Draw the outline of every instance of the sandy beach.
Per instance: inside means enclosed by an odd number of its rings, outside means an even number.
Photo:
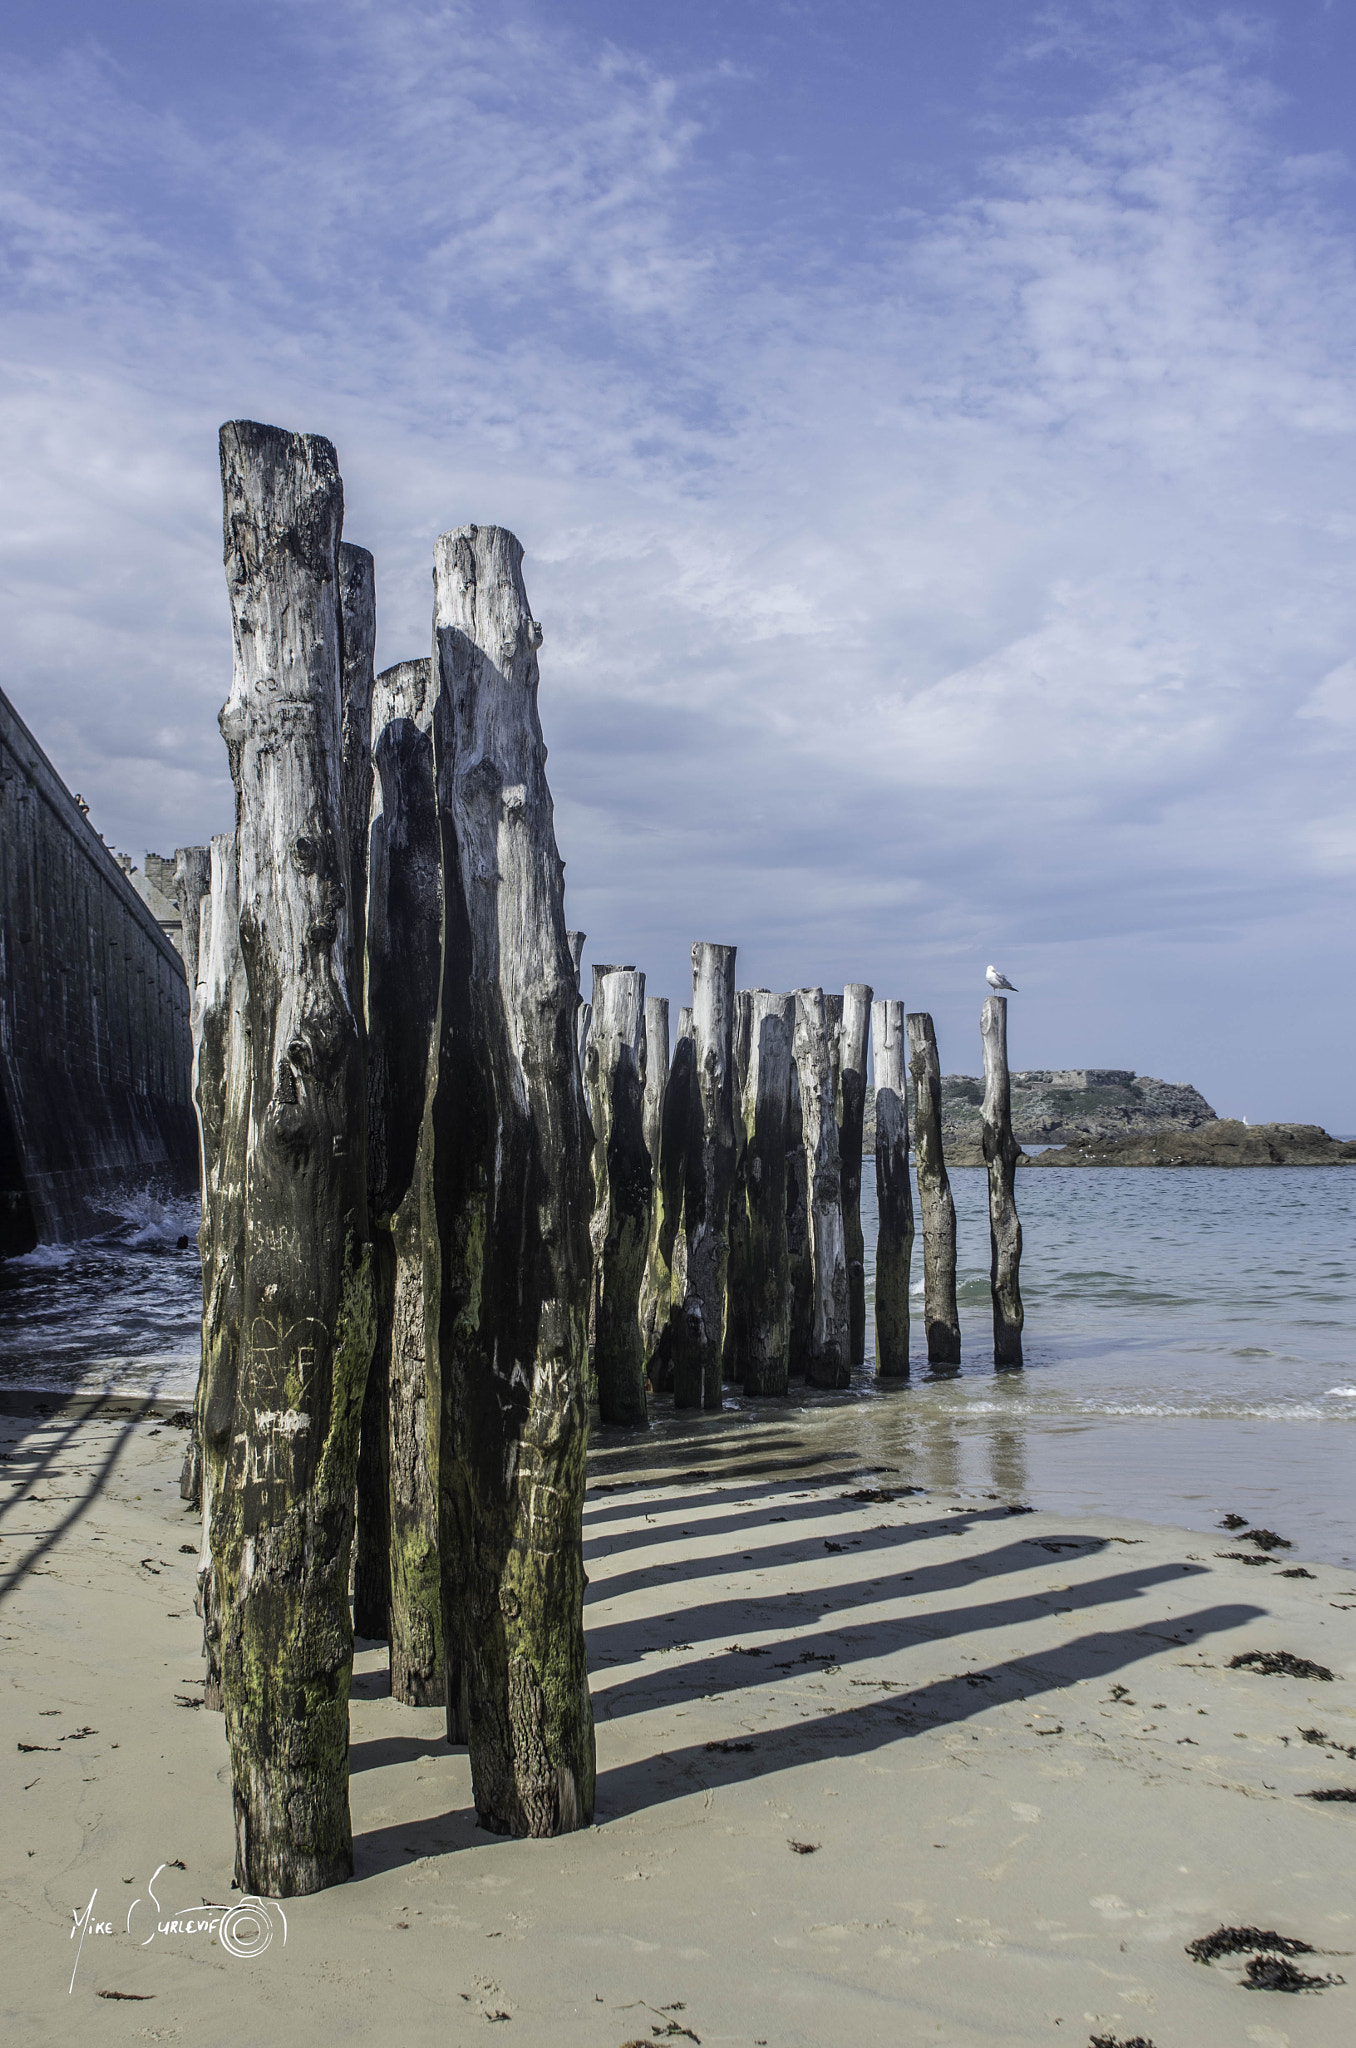
[[[391,1703],[382,1648],[359,1645],[351,1716],[356,1880],[339,1890],[221,1922],[234,1904],[229,1774],[221,1719],[203,1710],[194,1585],[196,1525],[176,1489],[184,1435],[147,1404],[1,1417],[2,1513],[4,2030],[12,2042],[476,2042],[495,2026],[506,2040],[610,2048],[659,2040],[761,2044],[1153,2041],[1157,2048],[1313,2048],[1350,2041],[1356,2018],[1356,1810],[1299,1795],[1356,1784],[1356,1578],[1281,1550],[1259,1565],[1246,1541],[1126,1521],[1014,1512],[1006,1497],[911,1491],[908,1471],[865,1471],[844,1457],[745,1456],[729,1433],[703,1469],[679,1447],[618,1478],[601,1450],[586,1509],[590,1656],[598,1735],[598,1825],[554,1842],[496,1840],[475,1829],[466,1756],[445,1746],[441,1714]],[[1185,1946],[1224,1925],[1276,1930],[1313,1946],[1296,1967],[1349,1983],[1294,1995],[1246,1988],[1243,1957],[1195,1963]],[[1332,1679],[1229,1667],[1250,1652],[1285,1652],[1333,1673]]]

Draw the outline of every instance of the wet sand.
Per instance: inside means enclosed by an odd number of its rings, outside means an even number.
[[[724,1431],[699,1470],[691,1444],[599,1448],[587,1510],[590,1657],[598,1726],[598,1825],[542,1844],[496,1840],[475,1829],[466,1757],[442,1741],[442,1716],[389,1701],[381,1647],[359,1647],[352,1714],[356,1881],[267,1913],[268,1948],[250,1958],[229,1953],[203,1904],[233,1905],[229,1774],[221,1719],[202,1710],[193,1518],[177,1498],[183,1435],[154,1410],[0,1418],[0,1636],[3,1640],[3,2018],[12,2041],[340,2042],[539,2043],[964,2044],[1153,2040],[1159,2048],[1334,2048],[1356,2032],[1356,1804],[1297,1796],[1356,1783],[1356,1575],[1281,1552],[1253,1566],[1247,1541],[1103,1517],[1013,1513],[1004,1493],[902,1492],[914,1479],[778,1440],[761,1453]],[[1349,1984],[1299,1995],[1244,1989],[1244,1957],[1201,1966],[1185,1945],[1224,1924],[1280,1930],[1323,1952],[1298,1966]],[[1228,1668],[1247,1652],[1286,1652],[1332,1670],[1333,1680]],[[262,1944],[262,1920],[233,1922],[238,1947]],[[95,1894],[83,1947],[71,1927]]]

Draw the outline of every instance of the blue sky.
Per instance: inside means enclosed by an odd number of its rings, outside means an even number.
[[[1356,12],[1351,0],[1237,8],[970,0],[728,0],[667,7],[284,0],[103,6],[9,3],[0,33],[0,591],[7,691],[113,845],[165,851],[230,824],[230,790],[215,718],[230,680],[215,429],[238,414],[331,435],[345,475],[348,536],[376,552],[381,662],[427,649],[433,537],[469,519],[512,526],[544,631],[542,701],[571,916],[600,958],[635,961],[677,1005],[693,937],[737,942],[742,984],[863,981],[935,1014],[947,1069],[976,1071],[983,965],[994,958],[1021,988],[1009,1021],[1015,1065],[1114,1064],[1197,1083],[1222,1112],[1356,1124],[1350,1059],[1356,735],[1356,297],[1351,118]]]

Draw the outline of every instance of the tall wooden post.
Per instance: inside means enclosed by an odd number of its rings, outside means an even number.
[[[222,1710],[221,1660],[222,1576],[213,1561],[212,1528],[236,1424],[236,1387],[243,1301],[246,1160],[249,1138],[252,1077],[248,1023],[248,986],[240,948],[238,870],[235,833],[214,836],[210,846],[211,886],[199,943],[203,961],[197,1095],[203,1142],[204,1200],[199,1236],[204,1298],[201,1363],[194,1413],[195,1433],[202,1447],[201,1499],[202,1529],[197,1605],[204,1621],[205,1705]]]
[[[786,1200],[790,1300],[789,1379],[800,1382],[806,1378],[813,1348],[814,1326],[814,1274],[813,1237],[809,1209],[809,1176],[799,1070],[794,1054],[794,1037],[789,1089]]]
[[[377,1335],[364,1418],[364,1455],[371,1415],[378,1417],[373,1433],[384,1452],[381,1528],[385,1535],[384,1578],[392,1697],[420,1707],[445,1704],[437,1483],[438,1377],[426,1334],[427,1312],[423,1221],[426,1100],[435,1039],[441,969],[441,843],[432,752],[433,676],[426,658],[399,663],[377,676],[372,696],[372,786],[368,834],[366,1006],[369,1086],[368,1184],[376,1253]],[[355,1624],[364,1584],[355,1574]],[[360,1484],[360,1540],[365,1496]]]
[[[593,1174],[595,1204],[591,1228],[595,1298],[594,1368],[601,1421],[632,1426],[646,1422],[645,1363],[640,1321],[640,1301],[650,1237],[652,1175],[644,1128],[645,1070],[644,975],[631,967],[606,968],[595,980],[595,1014],[586,1067],[594,1135]]]
[[[668,998],[647,996],[645,1002],[645,1038],[646,1052],[644,1105],[643,1110],[645,1142],[653,1173],[658,1172],[663,1103],[670,1067]]]
[[[981,1026],[984,1062],[985,1092],[981,1113],[983,1148],[987,1168],[991,1240],[991,1280],[995,1365],[1019,1368],[1023,1363],[1022,1337],[1024,1314],[1019,1282],[1022,1236],[1015,1200],[1015,1176],[1020,1149],[1012,1133],[1007,1045],[1007,1002],[1004,996],[990,995],[984,1002]]]
[[[787,1228],[787,1171],[796,997],[760,990],[753,993],[740,1118],[744,1133],[742,1192],[744,1254],[742,1284],[744,1301],[739,1323],[741,1354],[737,1376],[750,1395],[785,1395],[789,1379],[792,1301]]]
[[[686,1298],[687,1252],[684,1212],[690,1158],[701,1151],[701,1109],[696,1087],[695,1044],[690,1034],[679,1038],[673,1052],[661,1108],[658,1160],[655,1175],[650,1253],[641,1307],[642,1334],[650,1382],[657,1392],[672,1390],[677,1360],[687,1344]]]
[[[840,1167],[824,992],[817,988],[797,991],[794,1034],[794,1054],[798,1068],[808,1185],[808,1210],[813,1262],[813,1310],[811,1348],[806,1375],[814,1385],[837,1388],[850,1384],[848,1283],[841,1201]]]
[[[687,1250],[687,1291],[684,1306],[689,1335],[675,1364],[674,1405],[719,1410],[722,1404],[722,1368],[727,1295],[730,1202],[735,1158],[733,1091],[734,947],[700,942],[692,948],[694,989],[693,1016],[697,1098],[701,1117],[701,1144],[697,1157],[689,1157],[684,1209]]]
[[[871,1012],[873,1062],[875,1081],[875,1166],[879,1224],[875,1284],[876,1368],[879,1377],[907,1377],[909,1373],[909,1343],[911,1260],[915,1232],[909,1164],[909,1136],[905,1074],[905,1027],[902,1001],[873,1001]]]
[[[735,990],[732,1039],[734,1162],[730,1197],[725,1329],[723,1344],[722,1376],[726,1382],[741,1382],[747,1352],[748,1260],[748,1216],[744,1178],[747,1162],[748,1134],[742,1111],[743,1097],[749,1066],[754,990]]]
[[[679,1039],[692,1037],[693,1033],[693,1008],[689,1006],[680,1006],[677,1035]]]
[[[587,1120],[575,1041],[576,978],[565,928],[563,883],[537,703],[540,630],[527,606],[520,543],[505,529],[484,525],[443,534],[434,553],[435,762],[443,833],[445,916],[439,1067],[432,1106],[436,1316],[443,1378],[440,1471],[444,1616],[449,1661],[458,1656],[475,1803],[481,1823],[495,1833],[546,1836],[588,1824],[594,1807],[594,1739],[583,1632],[582,1518],[588,1413],[586,1327],[589,1284]]]
[[[839,1134],[843,1218],[849,1290],[850,1358],[854,1366],[865,1361],[866,1319],[863,1229],[861,1222],[861,1191],[864,1115],[867,1081],[867,1055],[873,991],[867,984],[849,984],[844,988],[839,1036],[839,1065],[836,1114]]]
[[[924,1315],[929,1363],[934,1366],[958,1366],[961,1358],[961,1337],[956,1298],[956,1215],[943,1153],[941,1127],[941,1072],[932,1018],[928,1013],[909,1013],[906,1018],[910,1078],[914,1099],[916,1157],[924,1258]]]
[[[844,1010],[844,1000],[842,996],[826,990],[824,997],[826,1040],[835,1119],[840,1120],[842,1107],[841,1084],[841,1038]]]
[[[246,1178],[243,1306],[233,1440],[213,1521],[212,1546],[223,1572],[222,1670],[237,1827],[237,1881],[245,1892],[287,1896],[319,1890],[353,1872],[348,1797],[348,1705],[352,1656],[348,1587],[360,1413],[373,1341],[373,1296],[366,1220],[365,1087],[341,773],[340,473],[329,441],[236,421],[221,429],[226,569],[234,636],[234,681],[221,721],[237,795],[241,948],[247,977],[252,1076]]]
[[[339,561],[342,637],[341,700],[341,787],[351,889],[350,915],[356,960],[362,962],[365,944],[369,810],[372,790],[371,726],[376,630],[374,559],[368,550],[341,540]]]
[[[206,1153],[198,1091],[202,1031],[203,985],[206,968],[206,948],[200,944],[200,931],[210,891],[211,856],[206,846],[175,849],[174,899],[182,915],[180,945],[189,992],[189,1014],[191,1049],[190,1082],[199,1135],[199,1177],[202,1214],[206,1214]],[[180,1476],[180,1496],[194,1506],[201,1505],[202,1447],[196,1412]],[[204,1261],[204,1306],[206,1310],[206,1267]]]

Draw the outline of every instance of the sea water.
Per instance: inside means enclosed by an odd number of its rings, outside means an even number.
[[[982,1169],[954,1171],[963,1365],[953,1378],[928,1373],[922,1324],[921,1246],[915,1248],[913,1372],[907,1383],[874,1379],[871,1302],[876,1216],[871,1161],[862,1177],[868,1296],[868,1362],[843,1394],[796,1389],[786,1401],[751,1401],[729,1388],[724,1418],[676,1415],[661,1396],[645,1445],[598,1433],[606,1464],[620,1470],[666,1446],[741,1441],[768,1454],[845,1456],[898,1472],[900,1483],[983,1494],[1069,1511],[1109,1511],[1211,1530],[1231,1511],[1290,1537],[1297,1555],[1356,1566],[1356,1279],[1356,1170],[1345,1168],[1203,1169],[1022,1169],[1016,1183],[1024,1235],[1025,1368],[1019,1373],[993,1369],[986,1184]],[[196,1378],[201,1289],[194,1206],[131,1201],[118,1228],[101,1238],[0,1263],[0,1388],[190,1400]]]

